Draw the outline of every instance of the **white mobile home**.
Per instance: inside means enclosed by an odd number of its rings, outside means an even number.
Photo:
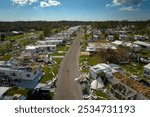
[[[35,46],[26,46],[25,51],[25,53],[36,54],[43,52],[52,52],[56,51],[56,45],[37,45]]]
[[[55,45],[62,44],[64,42],[61,40],[47,40],[43,41],[37,41],[37,44],[40,45]]]
[[[20,65],[16,66],[11,65],[13,66],[8,66],[6,61],[3,65],[1,63],[0,68],[0,76],[1,80],[3,79],[4,81],[7,77],[8,78],[12,80],[23,80],[32,81],[36,79],[36,78],[42,74],[43,74],[41,70],[41,66],[38,64],[36,64],[32,63],[32,64],[28,66],[23,66],[21,65],[19,66]]]
[[[25,53],[36,54],[38,53],[37,48],[37,46],[26,46],[25,49]]]
[[[149,64],[145,66],[144,67],[144,76],[148,77],[149,79],[150,77],[150,64]]]

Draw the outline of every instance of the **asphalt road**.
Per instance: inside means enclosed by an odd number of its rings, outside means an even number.
[[[57,87],[56,90],[54,97],[54,100],[82,100],[83,98],[82,89],[80,85],[73,79],[77,78],[80,74],[79,67],[80,49],[80,45],[81,39],[83,35],[83,31],[80,31],[77,35],[77,36],[72,45],[63,59],[61,65],[58,75],[58,80],[56,84]]]

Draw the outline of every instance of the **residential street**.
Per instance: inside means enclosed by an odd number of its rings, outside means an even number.
[[[82,90],[81,86],[76,82],[73,80],[76,78],[80,75],[79,66],[80,50],[80,45],[81,39],[83,35],[83,31],[80,31],[77,36],[74,42],[62,61],[60,69],[58,75],[58,80],[56,84],[57,87],[56,90],[54,98],[56,100],[81,100],[83,99]]]

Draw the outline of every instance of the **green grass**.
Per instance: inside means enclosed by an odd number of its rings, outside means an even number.
[[[19,39],[33,35],[32,33],[25,33],[27,34],[23,34],[12,36],[8,36],[4,39],[7,40],[15,40]]]
[[[61,64],[62,58],[54,58],[54,61],[56,61],[58,66]]]
[[[52,72],[52,68],[47,67],[49,66],[44,66],[42,69],[42,70],[45,74],[44,75],[40,81],[40,83],[46,83],[46,81],[52,80],[54,76],[53,76],[51,72]]]
[[[141,50],[139,54],[139,55],[143,56],[150,57],[150,51],[148,50]]]
[[[96,91],[96,95],[104,98],[108,100],[110,99],[108,95],[102,91],[100,90],[101,91]],[[99,101],[100,100],[103,99],[98,97]]]
[[[144,66],[146,65],[139,63],[136,63],[132,64],[120,65],[122,68],[126,70],[126,71],[138,76],[142,76],[143,74]]]
[[[40,81],[40,83],[45,83],[50,80],[54,80],[53,79],[58,73],[59,67],[60,69],[60,64],[62,59],[56,58],[58,59],[54,59],[57,63],[54,65],[50,65],[52,66],[45,65],[42,69],[43,72],[45,73],[43,77]],[[55,75],[54,77],[52,73],[52,71]]]
[[[91,66],[93,66],[99,63],[99,62],[95,56],[91,56],[84,55],[80,56],[80,65],[82,63],[82,65],[85,65],[83,63],[85,62],[89,63],[86,65]],[[88,73],[89,72],[89,68],[86,68],[85,66],[83,67],[82,68],[82,72],[84,73]]]
[[[10,60],[11,56],[11,54],[6,54],[8,55],[4,55],[0,60],[2,61],[6,61]]]
[[[15,94],[20,94],[26,96],[27,96],[27,91],[28,93],[29,89],[21,89],[14,87],[15,88],[10,88],[6,93],[6,95],[13,96]]]
[[[66,53],[65,52],[61,53],[55,52],[51,55],[54,56],[65,56]]]
[[[21,46],[25,46],[34,42],[33,40],[29,39],[24,39],[26,40],[22,40],[17,44],[23,45]]]
[[[80,63],[84,63],[82,62],[87,61],[88,63],[88,65],[92,66],[98,64],[99,62],[95,56],[82,55],[81,57],[80,55]]]
[[[69,47],[65,45],[61,45],[57,47],[56,50],[59,51],[66,51],[70,48]]]
[[[19,39],[24,38],[24,35],[22,34],[20,35],[12,36],[8,36],[4,39],[7,40],[15,40]]]

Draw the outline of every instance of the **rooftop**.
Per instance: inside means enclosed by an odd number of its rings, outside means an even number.
[[[133,43],[139,45],[143,46],[150,47],[150,43],[145,42],[141,41],[136,41]]]
[[[144,68],[150,69],[150,63],[146,65],[145,64]]]
[[[29,49],[33,50],[31,49],[36,49],[38,47],[36,46],[26,46],[26,49],[31,50]]]
[[[105,72],[110,71],[111,71],[110,65],[109,67],[107,64],[103,63],[99,64],[98,64],[90,68],[91,70],[97,73],[101,71]]]
[[[0,87],[0,98],[7,90],[11,87]]]
[[[117,40],[113,42],[112,43],[112,44],[119,45],[120,45],[124,42],[123,41],[119,41]]]

